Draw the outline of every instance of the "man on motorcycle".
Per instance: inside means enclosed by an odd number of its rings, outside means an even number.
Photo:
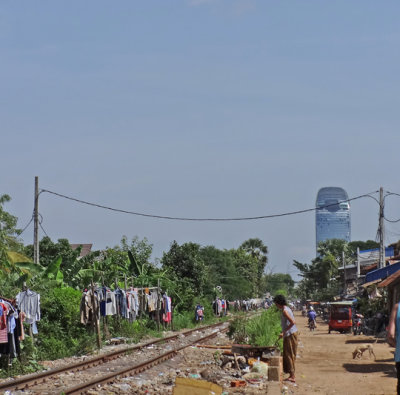
[[[311,305],[307,314],[309,326],[312,322],[314,325],[315,330],[317,328],[316,323],[316,312],[315,312],[313,307]]]

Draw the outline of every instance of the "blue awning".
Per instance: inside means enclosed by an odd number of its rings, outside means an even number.
[[[384,279],[387,277],[400,270],[400,262],[397,262],[397,263],[390,265],[384,267],[379,269],[374,270],[366,274],[365,279],[365,283],[371,282],[372,281]]]

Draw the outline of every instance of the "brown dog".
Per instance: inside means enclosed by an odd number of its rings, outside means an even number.
[[[374,359],[376,360],[376,356],[375,356],[373,348],[371,344],[363,344],[358,346],[357,346],[355,350],[353,352],[353,359],[361,359],[361,356],[362,358],[364,352],[368,351],[369,353],[369,357],[371,357],[371,355],[374,355]]]

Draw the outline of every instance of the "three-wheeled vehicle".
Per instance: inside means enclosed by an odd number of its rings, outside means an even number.
[[[339,301],[330,303],[329,328],[329,334],[333,330],[341,332],[341,333],[346,332],[351,332],[352,328],[352,317],[353,301]]]

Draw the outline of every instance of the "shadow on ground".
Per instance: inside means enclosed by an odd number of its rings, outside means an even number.
[[[364,374],[369,373],[375,373],[380,372],[388,377],[392,377],[396,378],[397,377],[394,363],[377,363],[373,362],[373,363],[362,364],[358,363],[346,363],[342,365],[348,372],[355,373],[360,373]]]
[[[346,344],[375,344],[376,342],[376,340],[370,339],[350,339],[345,341]]]

